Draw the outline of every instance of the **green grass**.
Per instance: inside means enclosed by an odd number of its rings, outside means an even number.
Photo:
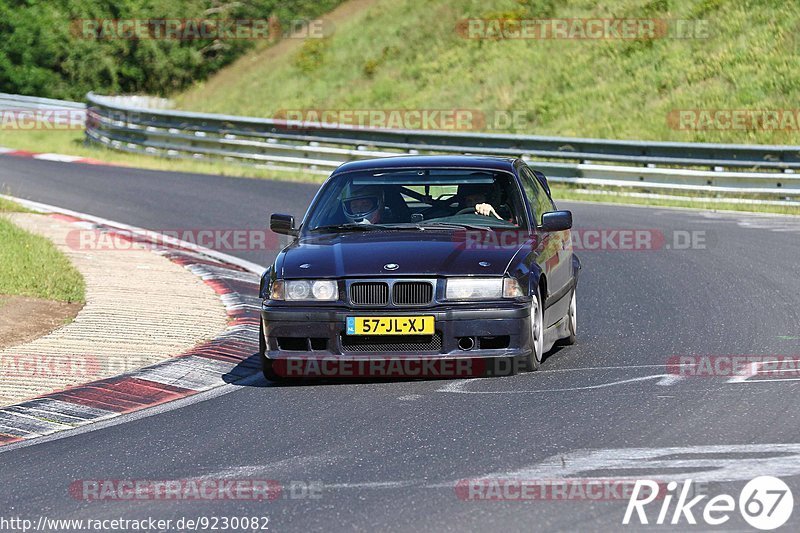
[[[511,128],[494,131],[562,136],[762,144],[800,144],[798,131],[679,131],[669,126],[668,113],[676,109],[800,109],[800,69],[795,67],[800,47],[800,3],[769,0],[612,0],[600,4],[587,0],[376,0],[365,10],[352,9],[335,22],[335,33],[327,39],[285,40],[272,48],[259,47],[209,79],[176,96],[180,108],[271,118],[282,110],[413,109],[474,109],[484,111],[525,110],[525,119]],[[712,35],[706,39],[661,39],[650,41],[598,40],[468,40],[459,36],[455,25],[465,18],[575,18],[641,18],[706,20]],[[256,168],[218,161],[164,159],[83,145],[82,131],[5,131],[0,128],[0,146],[84,156],[112,163],[151,169],[309,182],[322,182],[323,176]],[[795,207],[759,206],[732,201],[725,204],[580,193],[560,187],[565,197],[583,200],[714,209],[795,213]]]
[[[527,120],[510,130],[515,133],[606,138],[780,144],[800,144],[799,131],[679,131],[668,125],[667,116],[674,109],[797,109],[800,92],[800,72],[795,61],[800,48],[800,3],[769,0],[615,0],[600,3],[582,0],[377,0],[373,6],[336,25],[335,35],[323,40],[311,40],[282,55],[261,60],[255,51],[176,98],[180,108],[263,117],[274,116],[279,110],[312,109],[430,109],[527,110]],[[471,40],[460,37],[455,30],[458,20],[475,17],[492,18],[642,18],[707,20],[711,35],[706,39],[606,40]]]
[[[82,276],[62,253],[46,238],[29,233],[14,225],[5,217],[0,214],[0,294],[7,295],[27,296],[69,302],[85,302],[85,286]],[[0,208],[7,210],[14,210],[14,204],[0,199]]]
[[[0,213],[17,212],[30,212],[29,210],[14,202],[1,197],[0,198]]]

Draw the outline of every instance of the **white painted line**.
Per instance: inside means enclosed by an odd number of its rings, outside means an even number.
[[[566,478],[576,478],[583,481],[593,479],[634,479],[656,475],[651,472],[663,469],[656,477],[662,481],[682,481],[688,478],[705,482],[718,482],[748,480],[758,476],[770,475],[780,477],[788,477],[800,474],[800,444],[786,444],[702,445],[696,446],[653,448],[618,448],[574,451],[549,457],[527,468],[474,476],[470,479],[562,480]],[[443,488],[456,486],[457,481],[434,485]],[[651,473],[640,476],[630,472],[638,468]],[[627,472],[622,475],[608,474],[617,468]],[[592,476],[591,472],[604,472],[599,476]],[[732,457],[723,457],[728,453]]]
[[[567,388],[551,389],[525,390],[497,391],[472,391],[464,390],[465,384],[478,380],[460,380],[450,383],[436,392],[468,394],[529,394],[556,393],[599,389],[631,383],[657,379],[661,378],[658,384],[664,386],[671,385],[678,380],[672,381],[676,376],[669,374],[658,374],[656,375],[644,376],[594,385]],[[478,378],[481,379],[491,379],[489,378]]]
[[[419,485],[423,482],[422,481],[413,480],[409,481],[395,481],[373,482],[340,483],[336,484],[323,484],[322,489],[330,489],[334,490],[339,489],[384,489],[407,488]]]
[[[40,435],[44,435],[71,428],[71,426],[64,424],[38,418],[24,413],[5,410],[0,410],[0,421],[7,427],[14,428],[18,427],[26,431]]]
[[[435,392],[451,393],[468,393],[462,390],[463,386],[472,381],[477,381],[484,378],[477,378],[475,379],[467,379],[457,380],[450,383],[441,388],[436,390]]]
[[[233,383],[225,383],[221,376],[237,365],[212,359],[190,356],[174,360],[174,365],[168,370],[162,367],[144,370],[139,374],[148,373],[146,379],[161,383],[165,381],[173,385],[179,379],[185,384],[190,381],[197,388],[183,387],[192,390],[210,389],[183,398],[123,415],[112,412],[46,398],[31,400],[6,411],[0,411],[0,433],[19,434],[25,440],[0,447],[0,453],[27,446],[34,445],[112,426],[180,408],[232,392],[264,378],[257,370]],[[96,224],[152,238],[157,233],[86,214],[41,203],[0,194],[0,198],[6,198],[32,210],[47,213],[58,213],[90,221]],[[259,276],[264,271],[265,267],[222,253],[175,239],[171,239],[172,245],[191,251],[237,266]],[[253,339],[244,336],[255,328],[247,326],[234,326],[228,328],[210,343],[220,344],[232,341],[249,342]],[[62,413],[60,423],[51,421]],[[168,238],[162,235],[164,242],[169,242]],[[51,419],[46,415],[52,410]]]
[[[253,281],[251,272],[246,273],[235,271],[225,268],[218,267],[206,264],[191,264],[186,266],[197,275],[203,277],[207,277],[215,279],[221,279],[238,281],[246,283],[252,283]]]
[[[89,420],[78,418],[62,413],[53,412],[40,410],[33,407],[17,405],[12,405],[4,408],[4,410],[10,412],[23,413],[36,418],[45,419],[72,426],[75,426],[90,422],[92,420]]]
[[[722,203],[732,204],[735,203],[757,205],[800,206],[800,202],[795,201],[773,200],[762,200],[742,198],[737,198],[697,197],[674,195],[651,193],[645,193],[625,191],[605,191],[597,189],[576,189],[572,191],[577,194],[590,195],[599,195],[624,197],[687,201],[689,202]],[[657,205],[650,207],[661,207]]]
[[[746,370],[739,374],[728,379],[726,383],[755,383],[764,382],[787,381],[799,381],[800,377],[792,378],[779,378],[769,379],[765,378],[757,379],[750,379],[762,375],[769,375],[773,373],[790,372],[798,372],[798,368],[778,369],[769,369],[762,371],[762,366],[769,364],[779,364],[784,361],[779,360],[771,361],[757,361],[749,363],[749,371]]]
[[[566,372],[570,372],[592,370],[624,369],[655,368],[663,369],[669,365],[664,364],[638,365],[614,366],[588,367],[582,367],[562,369],[542,369],[535,371],[539,373]],[[677,366],[696,366],[698,363],[686,363],[688,364],[674,365]]]
[[[222,377],[238,365],[196,356],[189,356],[174,359],[151,368],[147,368],[135,373],[134,377],[154,382],[196,391],[207,390],[225,383]]]
[[[127,231],[144,238],[158,234],[160,241],[189,250],[199,252],[216,259],[242,268],[260,276],[265,271],[266,267],[217,251],[141,228],[113,221],[92,215],[29,200],[17,198],[9,195],[0,194],[0,198],[15,202],[29,209],[47,213],[58,213],[84,219],[116,229]]]
[[[751,377],[757,372],[759,362],[753,362],[749,364],[750,371],[744,370],[739,374],[728,379],[726,383],[739,383],[747,381]]]
[[[689,212],[702,216],[712,214],[726,214],[747,216],[798,219],[800,215],[773,213],[766,213],[747,211],[741,211],[721,209],[711,209],[696,207],[683,207],[659,205],[648,205],[628,203],[607,202],[597,201],[568,199],[558,199],[559,203],[573,203],[600,206],[618,207],[648,209],[669,210]]]
[[[665,376],[659,381],[655,384],[661,386],[669,386],[673,385],[678,382],[686,378],[680,375],[674,375],[670,374]]]
[[[91,421],[113,416],[117,415],[116,412],[80,404],[48,398],[42,398],[24,402],[25,405],[30,405],[33,409],[44,412],[51,412],[65,414],[75,418]]]
[[[770,382],[793,381],[800,381],[800,377],[795,378],[774,378],[766,379],[768,378],[760,379],[746,379],[738,381],[734,383],[747,383],[751,384],[756,383]],[[728,383],[733,383],[733,381],[729,380]]]
[[[328,451],[324,451],[318,454],[297,456],[286,459],[271,461],[267,458],[263,463],[232,466],[204,473],[198,476],[192,476],[198,479],[228,479],[248,477],[268,477],[280,474],[294,472],[299,467],[310,469],[317,467],[324,467],[344,461],[347,457],[339,455],[335,455]]]
[[[0,454],[23,447],[34,446],[43,443],[91,432],[134,421],[185,407],[234,392],[245,386],[250,386],[265,379],[259,371],[250,376],[242,379],[235,383],[227,383],[214,389],[162,404],[124,415],[117,415],[109,419],[71,429],[65,430],[28,441],[25,440],[8,444],[0,447]],[[0,434],[4,431],[0,426]]]
[[[73,162],[78,161],[83,159],[83,157],[75,156],[53,153],[43,153],[39,154],[36,154],[32,156],[34,159],[54,161],[63,162]]]
[[[3,425],[5,424],[0,423],[0,434],[4,434],[19,438],[25,439],[40,436],[39,434],[24,430],[14,427]],[[0,447],[0,451],[2,451],[3,447]]]
[[[3,408],[3,411],[21,413],[35,418],[73,426],[78,426],[117,416],[118,413],[64,401],[46,398],[29,401]]]

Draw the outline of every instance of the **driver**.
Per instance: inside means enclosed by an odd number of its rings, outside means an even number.
[[[343,210],[346,217],[350,223],[365,224],[375,224],[380,223],[385,204],[384,196],[382,188],[374,185],[354,187],[347,196],[343,198],[342,203]]]
[[[457,196],[460,200],[457,209],[462,210],[468,208],[474,208],[476,214],[487,216],[493,216],[498,219],[502,219],[491,204],[487,203],[487,199],[490,193],[490,186],[482,184],[461,184],[458,189]]]

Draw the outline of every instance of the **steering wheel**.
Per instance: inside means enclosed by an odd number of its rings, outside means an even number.
[[[475,207],[470,207],[459,210],[452,216],[456,216],[466,214],[477,214],[475,210]]]

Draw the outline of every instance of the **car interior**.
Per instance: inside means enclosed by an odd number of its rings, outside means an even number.
[[[420,179],[419,173],[424,171],[416,171],[412,174],[401,172],[377,176],[344,178],[334,190],[329,190],[328,201],[321,203],[323,211],[312,214],[310,228],[348,224],[349,220],[345,213],[344,204],[352,192],[366,187],[383,195],[383,212],[378,219],[381,225],[396,224],[451,223],[455,224],[509,227],[519,226],[524,220],[524,207],[514,181],[510,175],[475,172],[466,174],[462,171],[454,175],[428,175],[426,179]],[[501,218],[476,214],[475,203],[488,203]]]

